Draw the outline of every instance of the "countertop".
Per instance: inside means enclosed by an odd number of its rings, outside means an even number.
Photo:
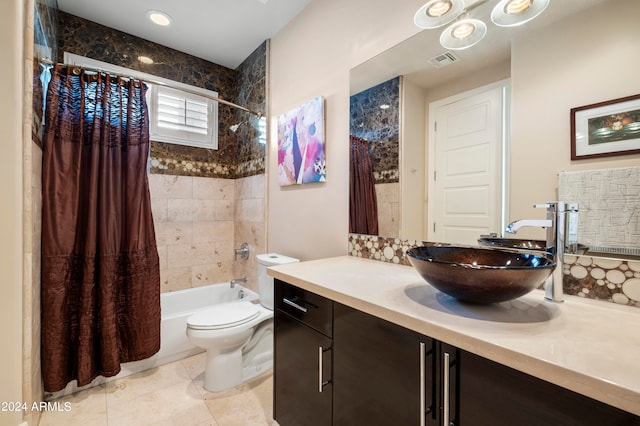
[[[565,295],[565,302],[558,304],[545,301],[543,291],[536,290],[513,301],[490,305],[477,305],[461,303],[432,287],[411,267],[350,256],[339,257],[268,267],[269,275],[304,289],[481,356],[640,416],[640,309]]]

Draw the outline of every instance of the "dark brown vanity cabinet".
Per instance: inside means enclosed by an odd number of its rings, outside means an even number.
[[[434,341],[397,325],[338,303],[334,303],[334,413],[333,417],[335,425],[419,425],[422,410],[425,416],[434,417],[432,411],[435,405],[435,390],[433,357]],[[424,389],[423,400],[422,404],[419,389]]]
[[[587,426],[640,425],[640,419],[636,416],[579,394],[365,313],[276,280],[274,383],[274,416],[281,426],[300,425],[359,425],[474,426]]]
[[[333,386],[331,378],[332,364],[333,302],[315,294],[276,280],[275,284],[274,341],[274,417],[281,426],[319,426],[332,424],[332,394]]]
[[[632,414],[500,364],[459,349],[454,368],[460,372],[452,390],[457,396],[459,403],[457,407],[453,407],[455,425],[528,426],[589,426],[640,425],[640,418]]]

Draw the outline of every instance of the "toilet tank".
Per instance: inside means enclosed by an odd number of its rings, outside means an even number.
[[[284,264],[299,262],[299,259],[281,255],[276,253],[257,254],[258,268],[258,291],[261,304],[266,308],[272,310],[274,309],[274,280],[272,276],[267,275],[267,267]]]

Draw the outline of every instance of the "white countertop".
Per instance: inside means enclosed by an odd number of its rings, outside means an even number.
[[[536,290],[513,301],[490,305],[475,305],[461,303],[432,287],[411,267],[350,256],[339,257],[270,267],[267,274],[296,286],[431,337],[635,414],[640,416],[640,309],[584,299],[576,296],[565,296],[565,303],[557,304],[545,301],[542,290]]]

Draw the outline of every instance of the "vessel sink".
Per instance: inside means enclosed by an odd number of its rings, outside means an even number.
[[[541,252],[531,253],[516,250],[463,246],[430,245],[412,248],[406,252],[412,265],[428,283],[437,289],[461,301],[484,304],[508,301],[524,295],[543,284],[553,271],[556,265],[553,259]]]

